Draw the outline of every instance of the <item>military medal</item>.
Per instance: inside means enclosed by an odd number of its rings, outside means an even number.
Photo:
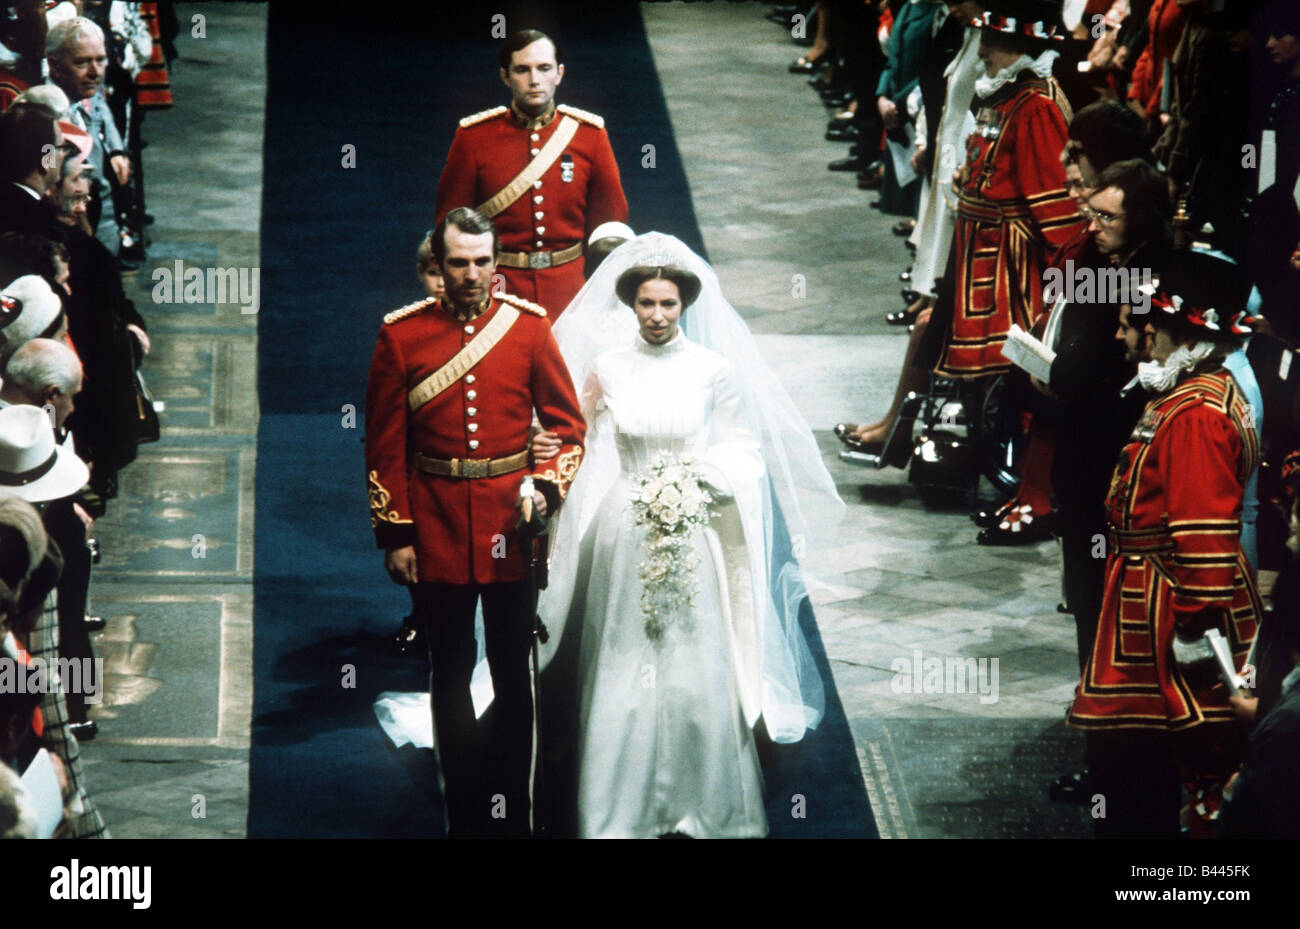
[[[561,180],[566,183],[571,183],[574,178],[574,172],[572,155],[567,154],[561,155]]]

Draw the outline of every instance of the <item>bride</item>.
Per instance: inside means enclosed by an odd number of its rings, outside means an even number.
[[[556,324],[554,333],[578,388],[589,430],[585,460],[554,525],[551,582],[539,609],[553,636],[543,651],[544,664],[561,648],[577,658],[571,677],[576,686],[577,830],[583,837],[757,837],[768,832],[754,729],[761,719],[770,739],[794,743],[822,717],[823,691],[797,619],[806,592],[797,560],[806,547],[810,521],[825,526],[842,508],[809,429],[763,363],[748,329],[725,299],[710,267],[675,238],[651,232],[620,246],[607,258]]]

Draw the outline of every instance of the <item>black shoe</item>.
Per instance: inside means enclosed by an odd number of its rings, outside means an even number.
[[[885,318],[886,322],[890,325],[897,326],[911,326],[920,312],[909,312],[905,309],[900,311],[888,313]]]
[[[75,737],[78,742],[87,742],[93,740],[96,736],[98,731],[98,727],[96,722],[92,720],[88,720],[81,722],[75,722],[71,723],[67,726],[67,730]]]
[[[992,510],[981,510],[971,514],[972,521],[980,528],[987,528],[995,526],[1002,520],[1007,505],[1003,504]]]
[[[825,134],[825,138],[829,141],[840,142],[857,142],[861,136],[856,126],[847,123],[847,125],[828,128]],[[853,170],[858,170],[864,167],[863,163]]]
[[[86,615],[84,619],[85,628],[89,632],[96,632],[101,631],[106,627],[106,622],[102,617]]]
[[[824,76],[819,75],[808,80],[808,84],[820,93],[829,90],[832,86],[829,80]]]
[[[1068,607],[1065,603],[1057,603],[1056,612],[1060,614],[1073,615],[1073,610]]]
[[[827,62],[827,56],[825,54],[815,59],[810,59],[804,56],[800,56],[789,66],[788,70],[792,73],[796,73],[809,74],[814,73],[824,67]]]
[[[855,156],[852,156],[831,162],[827,166],[830,171],[837,172],[858,171],[862,169],[863,163]]]
[[[1086,768],[1080,771],[1060,776],[1052,782],[1049,788],[1049,796],[1052,801],[1088,804],[1095,792],[1095,785],[1090,771]]]
[[[883,173],[879,168],[879,162],[873,162],[857,174],[857,185],[860,190],[866,191],[879,189],[883,180]]]
[[[899,277],[901,281],[906,283],[912,281],[912,268],[910,265],[904,272],[900,272]]]
[[[910,237],[915,227],[914,221],[905,220],[897,223],[891,228],[892,233],[896,236],[905,238]]]
[[[900,291],[900,295],[904,303],[909,306],[915,303],[922,296],[916,291],[909,288],[905,288]]]
[[[996,525],[981,530],[978,534],[976,540],[978,544],[986,546],[1012,546],[1033,544],[1047,540],[1052,536],[1049,521],[1044,517],[1029,524],[1017,523],[1022,529],[1003,529]]]

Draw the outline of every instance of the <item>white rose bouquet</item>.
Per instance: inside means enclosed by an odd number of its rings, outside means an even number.
[[[691,458],[667,459],[661,456],[649,467],[631,501],[637,524],[647,526],[647,535],[644,544],[645,559],[639,564],[639,576],[643,584],[641,601],[647,636],[653,641],[661,641],[666,620],[680,608],[693,605],[698,583],[693,573],[699,559],[689,543],[692,529],[708,525],[712,515],[709,509],[713,496],[704,488]]]

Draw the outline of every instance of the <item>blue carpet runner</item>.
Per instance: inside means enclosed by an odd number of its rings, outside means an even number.
[[[431,222],[436,183],[459,117],[505,102],[489,9],[377,8],[372,16],[347,5],[315,6],[310,17],[273,3],[269,11],[259,366],[260,420],[256,485],[254,712],[251,755],[249,837],[428,837],[442,834],[432,752],[392,748],[374,719],[370,705],[380,691],[427,688],[424,662],[395,655],[389,643],[409,605],[407,593],[388,582],[369,529],[362,451],[364,392],[369,359],[383,314],[422,295],[414,274],[414,248]],[[505,14],[510,29],[536,27],[560,38],[566,62],[562,100],[606,116],[635,229],[672,233],[704,255],[687,183],[639,12],[634,3],[556,4],[557,15],[518,15],[505,3],[490,8]],[[876,836],[854,748],[809,606],[801,617],[827,688],[827,717],[799,746],[763,746],[773,836]],[[656,145],[656,166],[641,168],[644,144]],[[805,797],[806,818],[793,818],[795,793]],[[347,151],[355,152],[355,167],[344,167]]]

